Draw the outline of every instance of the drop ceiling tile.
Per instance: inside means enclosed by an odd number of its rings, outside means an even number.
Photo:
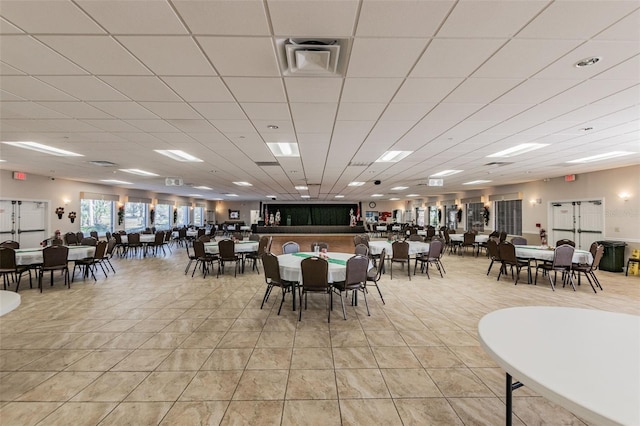
[[[618,64],[640,53],[640,43],[634,42],[622,42],[596,41],[592,40],[585,43],[554,63],[535,75],[535,78],[550,78],[585,79],[590,78],[608,68]],[[575,63],[579,61],[594,56],[602,57],[602,60],[592,66],[580,68],[575,67]]]
[[[421,103],[419,104],[394,102],[389,104],[381,118],[381,120],[390,121],[418,121],[426,115],[429,111],[435,107],[436,103]]]
[[[229,119],[233,120],[238,119],[247,119],[246,115],[237,103],[225,102],[192,102],[190,105],[200,113],[205,119]]]
[[[471,120],[484,121],[491,120],[496,123],[506,120],[534,106],[534,104],[517,104],[495,103],[487,105],[471,116],[467,121]]]
[[[588,39],[638,8],[638,1],[612,1],[600,2],[575,0],[569,1],[553,2],[518,34],[518,37],[533,38],[562,39]]]
[[[593,77],[594,79],[617,80],[632,80],[640,76],[640,55],[636,55],[636,56],[621,63]]]
[[[464,80],[461,78],[409,78],[404,83],[394,98],[394,102],[401,103],[401,102],[412,103],[435,103],[439,102],[443,99]]]
[[[203,119],[191,106],[186,103],[178,102],[141,102],[141,105],[154,113],[164,119]]]
[[[301,2],[294,0],[268,0],[267,3],[273,28],[273,32],[276,36],[295,37],[315,37],[324,38],[347,37],[353,35],[358,7],[358,0],[346,0],[328,3],[321,0],[310,0]]]
[[[188,144],[193,144],[195,140],[188,135],[184,133],[160,133],[152,132],[150,134],[157,138],[170,144],[181,145],[183,146],[175,147],[172,149],[182,149],[192,154],[193,155],[197,155],[193,151],[188,149]],[[175,162],[171,159],[169,164],[175,164]],[[163,149],[161,148],[155,148],[158,149]],[[160,155],[157,156],[160,157]]]
[[[440,77],[444,78],[457,77],[467,77],[475,70],[507,41],[503,39],[433,39],[427,49],[411,72],[410,77]]]
[[[305,77],[289,77],[284,79],[288,97],[290,102],[304,102],[312,99],[316,102],[337,102],[342,88],[343,80],[339,78]]]
[[[95,77],[91,76],[40,76],[39,79],[64,92],[81,100],[88,101],[114,101],[127,100],[128,98],[119,92]]]
[[[548,105],[576,105],[580,106],[600,100],[615,92],[624,90],[633,86],[637,85],[637,80],[594,80],[592,79],[570,89],[550,99],[543,104]]]
[[[298,135],[302,133],[320,133],[325,132],[332,127],[333,123],[333,119],[323,118],[318,118],[310,120],[296,120],[296,132]]]
[[[24,101],[25,99],[23,98],[10,93],[4,90],[0,90],[0,101]]]
[[[337,120],[363,121],[374,120],[378,119],[387,105],[386,103],[366,103],[344,102],[340,102],[338,112],[336,119]]]
[[[61,74],[69,75],[78,74],[87,74],[86,72],[62,56],[52,50],[35,39],[29,36],[16,35],[3,37],[0,47],[0,57],[2,57],[2,61],[29,74],[46,74],[50,75]]]
[[[183,132],[191,134],[196,133],[207,133],[205,134],[217,133],[217,131],[209,121],[202,119],[169,119],[168,122]]]
[[[290,103],[292,115],[295,122],[299,120],[304,121],[310,121],[317,120],[331,123],[331,127],[336,115],[337,107],[337,103]]]
[[[503,95],[493,103],[506,104],[516,104],[525,100],[532,104],[537,104],[551,98],[555,95],[564,91],[580,83],[580,80],[573,80],[537,79],[533,78],[527,80]]]
[[[364,1],[360,12],[356,36],[371,36],[378,37],[382,36],[395,37],[430,37],[434,34],[455,2],[451,1],[431,1],[427,2],[407,1]]]
[[[251,76],[260,77],[279,76],[280,72],[275,53],[274,47],[271,39],[267,37],[217,37],[199,36],[198,41],[218,72],[222,76]]]
[[[550,2],[546,0],[540,1],[532,1],[524,0],[515,2],[505,1],[470,1],[458,2],[437,35],[439,37],[482,38],[490,38],[495,37],[502,38],[514,36],[522,27],[539,13]]]
[[[468,117],[485,106],[485,104],[473,103],[441,103],[428,113],[423,120],[428,122],[433,121],[450,121],[457,122]]]
[[[85,119],[84,122],[96,128],[101,129],[108,132],[139,132],[139,130],[126,122],[121,120],[113,119]]]
[[[75,101],[76,99],[32,77],[24,76],[5,76],[0,79],[0,88],[12,94],[22,98],[37,101]]]
[[[41,0],[19,1],[3,0],[1,13],[3,17],[27,32],[53,34],[57,33],[72,34],[105,34],[103,30],[75,5],[70,1],[50,0]]]
[[[180,96],[188,102],[236,102],[226,87],[221,78],[217,77],[163,77],[162,79],[167,84]]]
[[[0,76],[9,75],[25,75],[25,73],[9,65],[2,62],[0,62]]]
[[[209,120],[219,131],[223,133],[232,132],[238,133],[245,132],[253,133],[255,130],[250,121],[246,120]]]
[[[259,0],[245,0],[240,2],[236,0],[203,2],[198,0],[174,0],[173,4],[193,34],[220,35],[269,35],[270,32],[263,1]]]
[[[24,32],[18,28],[0,17],[0,34],[20,34]]]
[[[252,120],[253,124],[259,133],[265,140],[270,142],[283,141],[284,138],[289,141],[295,141],[295,133],[292,120]],[[269,125],[276,125],[278,129],[269,129]]]
[[[389,102],[404,80],[400,78],[346,78],[345,81],[341,99],[341,102],[381,102],[385,103]]]
[[[124,46],[157,75],[167,76],[172,75],[186,76],[195,75],[209,76],[217,74],[193,39],[187,36],[122,36],[117,38]]]
[[[242,103],[241,106],[248,117],[252,120],[288,120],[292,117],[287,103],[271,103],[265,102],[263,103]]]
[[[447,96],[444,102],[450,103],[489,103],[519,84],[523,80],[519,79],[506,79],[508,78],[498,79],[468,78],[462,83],[451,93]]]
[[[412,39],[376,38],[368,39],[356,38],[353,44],[347,74],[348,77],[402,77],[406,76],[422,52],[427,43],[427,39]]]
[[[111,118],[111,116],[100,110],[84,102],[40,102],[41,105],[64,114],[69,117],[79,119],[88,119]]]
[[[107,36],[98,36],[85,35],[81,36],[39,36],[38,39],[80,66],[93,74],[112,75],[146,75],[151,74],[143,65],[112,38]]]
[[[229,88],[235,99],[239,102],[286,102],[285,93],[281,78],[256,78],[234,77],[227,77],[223,79]]]
[[[163,81],[156,77],[138,76],[105,76],[100,78],[106,83],[135,101],[180,101],[180,99]]]
[[[133,119],[131,120],[127,120],[127,124],[128,123],[141,131],[145,132],[168,133],[176,133],[181,131],[166,120],[158,119],[146,119]]]
[[[23,101],[21,102],[0,102],[0,116],[4,119],[43,119],[68,118],[68,116],[42,105],[36,103]]]
[[[151,0],[123,1],[97,0],[78,0],[77,3],[94,19],[113,34],[186,34],[187,32],[168,2]]]
[[[595,39],[602,40],[617,40],[640,41],[640,8],[614,24],[596,36]]]
[[[158,118],[155,114],[134,102],[90,102],[91,105],[108,113],[115,117],[123,119],[151,119]]]
[[[527,78],[537,73],[575,48],[580,42],[576,40],[546,40],[512,39],[501,49],[474,73],[472,77],[491,78]]]

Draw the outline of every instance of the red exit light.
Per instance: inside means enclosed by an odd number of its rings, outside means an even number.
[[[568,182],[572,182],[576,180],[576,175],[574,174],[570,174],[572,175],[565,175],[565,181]]]
[[[26,173],[22,172],[13,172],[13,179],[18,180],[26,180],[27,176]]]

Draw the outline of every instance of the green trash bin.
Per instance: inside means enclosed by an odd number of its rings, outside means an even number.
[[[603,256],[599,265],[599,269],[611,272],[624,272],[624,255],[626,243],[621,241],[598,241],[598,243],[604,246]]]

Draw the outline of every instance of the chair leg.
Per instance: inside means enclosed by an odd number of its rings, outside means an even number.
[[[263,309],[263,307],[266,301],[267,301],[270,294],[271,290],[273,287],[272,285],[267,285],[267,288],[261,304],[261,308],[259,309]]]
[[[278,314],[279,316],[285,299],[286,290],[284,286],[281,287],[282,291],[282,297],[278,312]]]
[[[365,304],[367,311],[368,316],[370,316],[370,312],[369,310],[368,303],[366,295],[366,291],[364,291],[365,288],[363,287],[363,297],[364,295]]]

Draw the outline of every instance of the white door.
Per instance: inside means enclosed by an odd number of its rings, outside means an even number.
[[[14,200],[0,200],[0,237],[2,241],[9,240],[13,240],[19,242],[21,247],[27,248],[32,247],[38,247],[46,237],[45,220],[48,206],[47,202],[26,201]]]
[[[585,250],[589,249],[591,243],[602,239],[603,235],[603,206],[601,201],[595,200],[579,200],[581,201],[562,202],[552,203],[552,239],[548,242],[553,245],[557,240],[564,239],[568,239],[576,242],[576,248]]]

